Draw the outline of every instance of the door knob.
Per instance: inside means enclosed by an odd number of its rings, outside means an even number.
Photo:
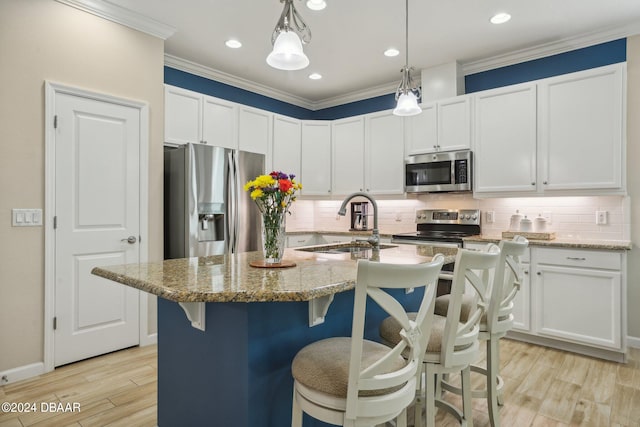
[[[136,243],[137,240],[135,236],[129,236],[129,237],[125,239],[121,239],[121,241],[125,241],[130,244],[132,244]]]

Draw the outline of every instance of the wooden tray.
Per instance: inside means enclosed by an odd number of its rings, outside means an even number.
[[[273,264],[268,264],[263,260],[260,260],[256,261],[252,261],[248,264],[253,267],[260,268],[286,268],[295,267],[296,263],[290,261],[282,260],[281,263]]]
[[[555,239],[555,232],[532,232],[510,231],[503,231],[502,234],[502,238],[512,238],[516,235],[519,235],[528,239],[537,240],[551,240]]]

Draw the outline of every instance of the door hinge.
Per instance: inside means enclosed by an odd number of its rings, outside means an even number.
[[[58,119],[57,115],[54,115],[53,125],[54,129],[57,129]]]
[[[53,329],[56,330],[57,328],[57,317],[54,317],[53,320]]]
[[[53,229],[57,229],[57,216],[54,216],[53,219]]]

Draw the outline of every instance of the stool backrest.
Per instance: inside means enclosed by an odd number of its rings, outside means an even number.
[[[505,332],[511,328],[513,323],[513,317],[512,313],[513,305],[513,300],[520,288],[522,281],[522,268],[521,259],[525,254],[529,243],[527,239],[521,236],[517,235],[511,240],[504,240],[499,243],[499,247],[501,251],[492,286],[490,301],[487,311],[486,328],[489,333],[498,333]]]
[[[358,399],[365,391],[392,389],[400,387],[411,381],[415,382],[422,363],[431,328],[438,277],[444,261],[443,255],[437,254],[430,263],[416,264],[389,264],[362,260],[358,260],[354,307],[346,414],[347,419],[357,419],[358,414],[366,413],[370,415],[377,411],[382,411],[381,406],[390,405],[403,400],[396,397],[384,403],[377,401],[374,406],[368,407],[365,399]],[[379,359],[365,369],[361,369],[362,353],[362,345],[364,337],[365,311],[368,297],[402,325],[402,340]],[[415,321],[410,319],[405,309],[396,298],[383,289],[399,289],[424,288],[424,292]],[[407,358],[403,368],[390,371],[390,367],[403,355]],[[413,397],[416,386],[406,391]]]
[[[489,299],[490,279],[499,259],[500,249],[495,244],[488,244],[483,251],[460,249],[457,254],[452,279],[450,296],[445,325],[442,338],[440,363],[447,367],[464,365],[472,362],[468,359],[475,357],[479,347],[478,337],[480,321],[487,308]],[[465,288],[474,293],[475,303],[465,321],[460,320],[462,298]]]

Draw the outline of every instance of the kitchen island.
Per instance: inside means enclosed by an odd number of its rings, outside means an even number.
[[[428,262],[438,251],[446,256],[446,262],[453,262],[456,249],[408,245],[391,245],[375,254],[371,249],[342,253],[331,250],[345,245],[324,245],[321,251],[285,249],[284,260],[296,263],[292,268],[255,268],[248,264],[262,259],[262,252],[170,260],[155,263],[114,266],[95,268],[92,274],[157,295],[158,299],[158,426],[282,427],[290,424],[292,385],[290,366],[294,355],[307,344],[330,336],[350,336],[357,259],[374,257],[388,263],[413,263]],[[375,307],[368,308],[365,336],[369,339],[378,340],[378,324],[386,315]],[[192,327],[182,307],[191,307],[202,302],[204,316],[199,329]],[[408,309],[416,310],[423,294],[419,291],[407,294],[399,291],[397,295]],[[312,307],[317,300],[330,303],[324,316],[311,316]],[[305,417],[305,427],[326,425],[316,420]],[[310,319],[317,325],[310,328]]]

